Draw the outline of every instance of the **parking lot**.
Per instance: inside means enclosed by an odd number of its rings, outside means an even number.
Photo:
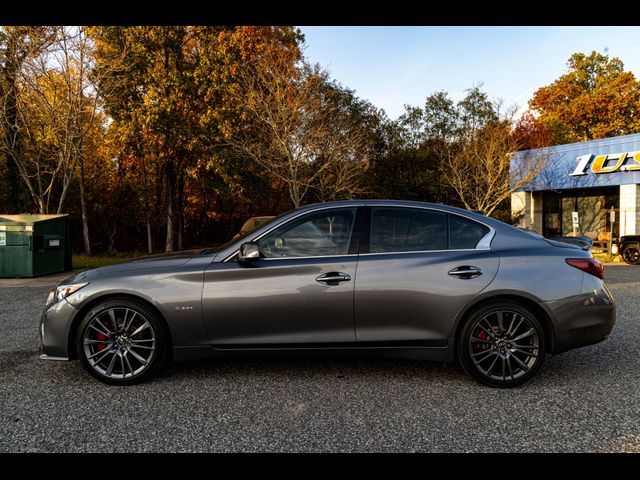
[[[85,374],[78,362],[46,362],[38,360],[38,318],[50,286],[46,280],[0,283],[0,452],[251,451],[442,452],[529,451],[640,451],[640,268],[623,265],[606,266],[606,280],[618,304],[618,321],[608,341],[547,359],[537,378],[520,389],[502,390],[480,386],[454,366],[405,360],[331,358],[210,361],[177,365],[155,381],[132,387],[112,387],[101,384]]]

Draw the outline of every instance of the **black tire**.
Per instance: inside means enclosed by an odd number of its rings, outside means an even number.
[[[640,264],[640,244],[636,243],[632,243],[625,246],[622,252],[622,257],[624,261],[628,264],[632,265],[636,265]]]
[[[483,306],[472,313],[465,323],[457,340],[457,357],[460,364],[466,372],[480,382],[491,387],[507,388],[521,385],[533,378],[543,363],[546,350],[544,331],[540,322],[530,310],[515,302],[507,301],[497,301]]]
[[[113,385],[127,385],[139,383],[152,377],[167,364],[169,347],[164,324],[151,309],[142,303],[128,298],[114,298],[94,306],[83,318],[78,329],[75,340],[77,355],[86,371],[102,382]],[[113,323],[111,318],[115,319],[115,327]]]

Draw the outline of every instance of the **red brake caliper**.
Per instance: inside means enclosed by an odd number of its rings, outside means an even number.
[[[98,332],[97,335],[97,339],[103,341],[103,340],[107,340],[107,336],[105,334]],[[97,345],[97,350],[100,351],[106,348],[107,344],[105,343],[100,343],[98,344]]]
[[[483,330],[479,330],[479,332],[477,332],[475,336],[480,339],[482,340],[486,340],[487,336],[487,335]],[[474,344],[474,349],[478,350],[483,349],[483,346],[486,345],[479,342]]]

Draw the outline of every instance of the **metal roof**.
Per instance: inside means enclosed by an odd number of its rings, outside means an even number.
[[[59,218],[68,217],[68,214],[20,214],[16,215],[8,214],[0,214],[0,224],[18,223],[29,224],[35,224],[35,223],[47,221]]]

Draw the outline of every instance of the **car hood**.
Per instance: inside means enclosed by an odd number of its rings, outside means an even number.
[[[159,268],[167,268],[180,266],[195,258],[201,257],[200,254],[192,252],[176,252],[135,259],[116,264],[96,268],[84,271],[61,282],[63,284],[86,282],[96,278],[118,272],[129,272]]]

